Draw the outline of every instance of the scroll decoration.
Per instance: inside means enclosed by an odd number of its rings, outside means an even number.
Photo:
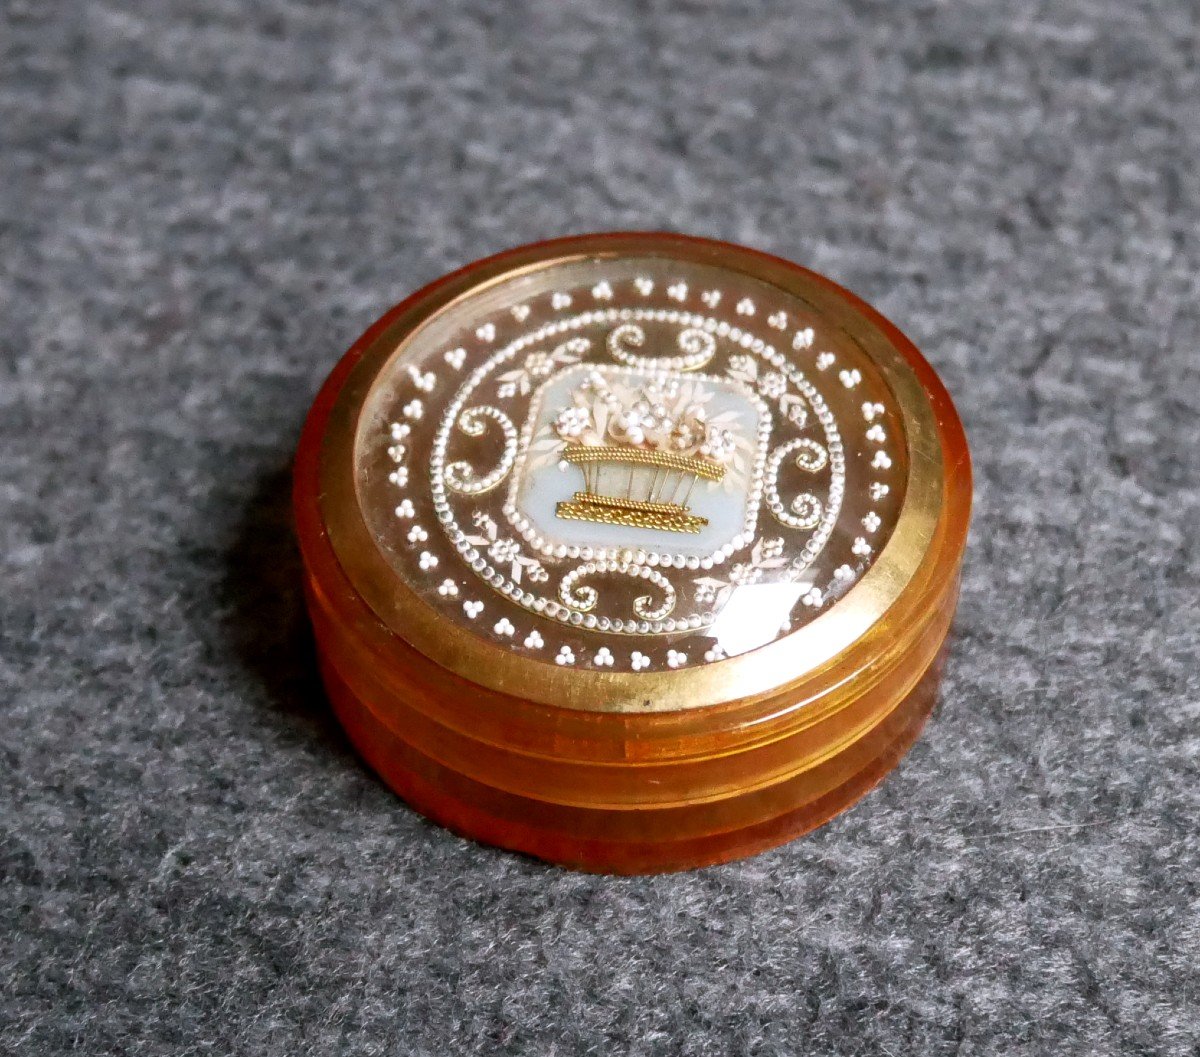
[[[793,462],[796,467],[808,473],[817,473],[827,465],[828,454],[825,448],[815,441],[808,438],[798,438],[787,442],[774,450],[767,461],[764,498],[769,510],[781,524],[799,530],[811,530],[821,522],[824,512],[823,504],[814,494],[805,492],[794,497],[786,506],[779,493],[778,476],[784,460],[795,453]]]
[[[507,477],[515,462],[518,449],[518,431],[509,417],[497,408],[489,405],[483,405],[464,410],[459,417],[457,426],[465,435],[478,438],[484,434],[487,421],[494,421],[503,433],[504,443],[498,465],[486,474],[480,477],[470,464],[462,460],[449,463],[445,468],[444,477],[448,486],[455,491],[467,495],[480,495],[496,487]]]
[[[614,573],[647,580],[660,590],[663,596],[662,602],[655,606],[653,597],[649,595],[637,596],[633,602],[633,611],[638,617],[648,620],[659,620],[667,616],[674,610],[677,598],[676,589],[664,575],[652,567],[639,565],[632,565],[622,561],[604,560],[584,563],[565,575],[560,583],[559,597],[563,604],[574,610],[585,613],[594,609],[600,597],[597,589],[580,581],[590,576],[603,574]]]
[[[692,371],[704,366],[712,359],[716,351],[716,341],[713,335],[702,329],[692,327],[681,330],[676,340],[682,355],[666,357],[640,355],[636,351],[646,344],[646,334],[642,327],[633,323],[624,323],[613,329],[605,340],[609,352],[615,360],[628,366],[657,371]]]

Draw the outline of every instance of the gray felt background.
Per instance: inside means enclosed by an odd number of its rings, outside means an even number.
[[[1200,83],[1196,3],[1156,2],[489,3],[242,0],[7,0],[0,16],[0,701],[0,981],[0,1051],[17,1054],[855,1054],[1195,1054],[1198,1022],[1200,448]],[[617,880],[569,874],[457,839],[413,815],[355,759],[321,702],[299,604],[287,506],[288,462],[305,409],[337,355],[391,302],[450,268],[517,242],[616,227],[674,229],[746,242],[821,269],[879,305],[926,350],[959,402],[977,459],[977,506],[954,651],[940,708],[915,750],[876,793],[818,834],[751,861],[680,876]]]

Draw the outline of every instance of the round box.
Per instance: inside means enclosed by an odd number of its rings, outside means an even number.
[[[944,387],[911,343],[874,310],[827,279],[782,260],[728,244],[667,234],[609,234],[544,242],[486,259],[435,282],[388,312],[347,353],[321,390],[304,427],[296,463],[295,508],[309,605],[328,694],[352,741],[387,783],[417,809],[459,833],[576,868],[627,873],[681,869],[757,853],[817,826],[856,800],[890,769],[914,740],[932,707],[956,593],[970,507],[970,463],[963,431]]]

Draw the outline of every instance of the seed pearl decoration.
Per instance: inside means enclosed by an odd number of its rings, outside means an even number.
[[[845,453],[832,415],[797,366],[761,338],[729,323],[692,312],[657,308],[632,310],[600,307],[542,326],[509,342],[471,372],[466,387],[442,416],[430,458],[432,510],[451,543],[469,567],[494,588],[523,607],[566,624],[622,634],[655,634],[704,629],[715,619],[715,613],[694,613],[678,618],[668,615],[679,597],[669,576],[652,582],[662,590],[663,601],[655,606],[647,595],[634,601],[639,620],[616,619],[593,612],[599,600],[595,587],[579,582],[587,576],[611,574],[643,576],[630,568],[710,572],[756,537],[758,504],[748,503],[743,531],[707,556],[672,554],[650,550],[559,543],[546,538],[520,508],[516,500],[521,461],[532,439],[533,414],[519,432],[500,409],[484,404],[460,412],[470,391],[484,383],[498,364],[510,362],[534,345],[589,324],[659,322],[691,328],[696,344],[680,357],[656,357],[658,369],[688,370],[711,359],[713,335],[724,337],[764,359],[775,370],[808,401],[826,437],[826,447],[806,437],[794,448],[797,466],[816,473],[828,465],[834,473],[827,506],[814,496],[800,495],[785,501],[764,452],[773,432],[772,413],[763,407],[756,435],[762,453],[748,477],[751,494],[761,495],[763,505],[790,528],[817,528],[789,567],[796,576],[813,562],[828,542],[844,493]],[[449,494],[474,487],[486,492],[511,476],[511,482],[500,510],[534,552],[554,561],[583,562],[561,576],[557,600],[547,599],[508,580],[507,573],[488,564],[457,524]],[[467,464],[447,465],[448,426],[456,417],[460,430],[479,436],[486,418],[500,425],[504,444],[493,470],[477,477]],[[620,332],[611,331],[606,345],[629,357],[626,347],[645,341],[641,325]],[[618,367],[631,373],[644,369],[626,361]],[[810,343],[803,329],[795,339],[807,348]],[[416,374],[413,383],[427,383],[425,376]]]

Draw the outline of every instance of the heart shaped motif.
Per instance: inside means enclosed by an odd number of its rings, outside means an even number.
[[[535,629],[524,639],[524,646],[529,649],[540,649],[545,642],[539,632]]]
[[[788,320],[786,313],[782,311],[778,311],[768,318],[768,324],[776,329],[782,330],[786,328]]]
[[[511,314],[517,322],[522,322],[530,315],[530,307],[525,304],[519,304],[513,306],[510,310]]]
[[[715,308],[719,303],[722,297],[720,290],[710,290],[701,293],[701,300],[710,308]]]
[[[431,372],[423,372],[417,367],[409,365],[408,372],[413,383],[419,390],[428,393],[434,389],[436,381],[435,375]]]
[[[475,619],[484,607],[483,602],[470,600],[463,603],[463,608],[465,613],[469,619]]]
[[[810,348],[814,340],[814,330],[810,327],[797,331],[793,338],[792,345],[793,349],[798,351]]]
[[[490,342],[494,340],[496,332],[495,325],[489,322],[477,328],[475,332],[477,337],[481,340],[486,342]]]
[[[861,373],[855,368],[850,370],[842,370],[839,374],[839,378],[842,383],[847,389],[851,389],[858,385],[862,379]]]
[[[736,307],[737,313],[741,315],[750,316],[754,315],[756,309],[753,301],[748,298],[743,298],[738,303]]]
[[[885,409],[883,404],[875,402],[870,402],[862,404],[862,412],[865,419],[869,422],[884,414]]]
[[[591,291],[593,297],[599,300],[608,300],[612,298],[613,292],[611,285],[606,280],[602,280],[593,287]]]
[[[634,285],[638,292],[644,296],[648,296],[654,289],[654,284],[652,280],[644,277],[639,277],[634,280]]]
[[[462,348],[456,348],[445,353],[443,357],[446,363],[455,370],[460,370],[465,360],[466,354],[466,350]]]
[[[686,284],[680,282],[669,286],[667,292],[668,296],[678,301],[682,302],[686,298],[688,289]]]
[[[570,306],[572,302],[572,298],[568,294],[561,292],[557,292],[552,295],[551,300],[552,307],[556,310],[560,310]]]
[[[818,355],[816,363],[818,369],[823,371],[829,368],[835,361],[836,357],[831,352],[823,352]]]

